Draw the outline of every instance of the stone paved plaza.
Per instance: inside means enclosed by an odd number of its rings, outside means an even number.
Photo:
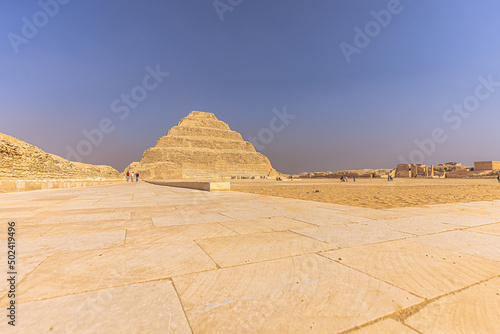
[[[0,194],[0,216],[2,223],[0,261],[3,273],[7,277],[7,221],[15,218],[17,245],[17,316],[15,329],[7,325],[8,287],[4,278],[0,288],[2,313],[0,333],[367,333],[500,333],[500,201],[437,205],[415,208],[371,209],[234,192],[209,192],[160,186],[139,182],[93,187]]]

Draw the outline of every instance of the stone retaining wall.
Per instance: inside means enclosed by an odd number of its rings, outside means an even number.
[[[124,182],[124,179],[50,179],[46,180],[0,180],[0,193],[11,192],[18,192],[34,190],[54,189],[63,188],[82,187],[113,184],[123,182]]]
[[[185,188],[201,190],[208,191],[230,191],[230,182],[196,181],[165,181],[147,180],[146,182],[157,185]]]
[[[483,161],[479,162],[475,162],[474,165],[474,170],[477,171],[489,171],[496,170],[500,169],[500,162],[498,161]]]

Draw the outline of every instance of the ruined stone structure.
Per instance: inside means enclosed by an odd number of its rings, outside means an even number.
[[[200,177],[213,178],[237,176],[259,177],[264,176],[271,176],[279,174],[272,167],[268,158],[257,152],[252,144],[243,140],[239,133],[231,130],[227,124],[217,119],[214,114],[205,112],[193,111],[168,131],[167,135],[158,139],[155,146],[145,151],[140,162],[135,162],[128,166],[124,171],[139,172],[142,178],[159,179],[192,178]]]
[[[473,168],[469,166],[462,166],[462,164],[454,162],[449,162],[444,164],[440,164],[436,166],[428,166],[421,164],[399,164],[396,169],[396,177],[410,178],[415,176],[419,177],[464,178],[490,178],[500,174],[500,162],[492,161],[486,161],[484,162],[475,162],[475,167]]]
[[[474,171],[485,171],[500,170],[500,161],[483,161],[481,162],[475,162],[474,165]]]
[[[436,176],[443,176],[443,172],[437,172],[432,164],[430,167],[422,164],[399,164],[396,169],[395,177],[409,178],[417,176],[433,177]]]
[[[480,162],[474,162],[474,168],[470,167],[466,169],[453,171],[446,174],[446,177],[451,178],[492,178],[497,176],[500,172],[500,162],[496,161],[484,161]]]
[[[101,178],[112,179],[121,177],[119,172],[110,166],[98,165],[93,165],[76,162],[72,162],[55,155],[45,152],[39,148],[5,134],[0,134],[0,179],[6,179],[11,180],[15,179],[34,180],[59,179],[90,179]]]

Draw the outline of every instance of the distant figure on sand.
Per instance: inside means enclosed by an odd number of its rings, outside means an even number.
[[[135,175],[136,179],[136,181],[137,183],[139,178],[139,174],[137,171]]]
[[[499,183],[500,181],[500,174],[498,174],[497,179]]]
[[[353,182],[355,182],[356,181],[356,177],[354,176],[353,178]]]
[[[127,172],[126,175],[126,182],[128,182],[130,177],[130,172]]]

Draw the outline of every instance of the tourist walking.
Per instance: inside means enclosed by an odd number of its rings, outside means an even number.
[[[130,177],[130,172],[127,172],[126,175],[126,182],[128,182]]]
[[[135,175],[136,179],[136,181],[137,183],[139,178],[139,174],[137,171]]]
[[[500,174],[498,174],[497,179],[500,184]]]

